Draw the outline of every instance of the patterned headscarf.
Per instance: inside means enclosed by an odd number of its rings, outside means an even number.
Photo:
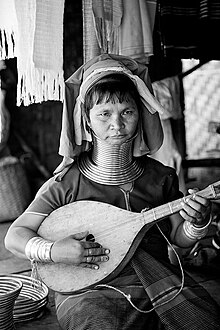
[[[115,73],[120,73],[129,77],[135,85],[140,96],[141,109],[139,109],[140,121],[138,129],[138,133],[134,140],[133,156],[139,157],[145,154],[152,154],[158,150],[162,144],[163,140],[163,133],[158,112],[163,113],[163,108],[153,95],[148,73],[147,67],[126,56],[107,54],[103,54],[94,58],[83,65],[65,82],[65,96],[63,110],[62,126],[60,140],[59,154],[64,157],[63,161],[54,172],[57,173],[62,171],[71,164],[80,153],[89,149],[92,141],[91,133],[87,130],[86,117],[84,110],[84,103],[86,92],[98,81],[102,78]]]

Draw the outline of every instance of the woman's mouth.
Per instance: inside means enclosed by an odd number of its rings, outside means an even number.
[[[116,139],[121,139],[125,137],[125,135],[119,134],[111,136],[111,138]]]

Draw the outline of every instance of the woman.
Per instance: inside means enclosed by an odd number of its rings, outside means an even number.
[[[75,233],[54,242],[46,241],[37,235],[38,228],[44,220],[53,210],[71,202],[85,200],[104,202],[134,212],[140,212],[174,200],[182,196],[179,191],[177,177],[174,169],[167,167],[147,156],[155,152],[162,144],[163,136],[158,113],[163,110],[146,86],[150,86],[146,67],[127,57],[103,54],[85,64],[67,80],[60,145],[60,154],[64,156],[64,160],[57,170],[55,176],[45,183],[30,206],[10,227],[5,240],[6,247],[16,255],[38,261],[71,264],[81,267],[89,267],[95,271],[111,258],[111,246],[101,247],[99,243],[86,240],[89,232]],[[56,304],[58,321],[63,329],[215,329],[220,326],[217,307],[207,292],[189,278],[182,281],[180,271],[168,262],[167,239],[181,247],[189,247],[206,234],[210,219],[210,202],[204,198],[194,194],[183,202],[182,210],[161,221],[149,229],[139,245],[130,261],[117,276],[103,286],[91,288],[71,295],[56,293]]]

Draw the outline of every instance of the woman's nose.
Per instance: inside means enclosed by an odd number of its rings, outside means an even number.
[[[119,116],[112,116],[111,121],[111,127],[112,129],[119,130],[124,127],[124,123],[121,117]]]

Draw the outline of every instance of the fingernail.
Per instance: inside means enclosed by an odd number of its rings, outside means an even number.
[[[105,251],[106,254],[109,254],[110,252],[109,248],[108,250],[107,248]]]
[[[183,202],[181,202],[181,204],[188,203],[190,199],[190,197],[185,197],[183,198]],[[184,203],[183,202],[184,202]]]

